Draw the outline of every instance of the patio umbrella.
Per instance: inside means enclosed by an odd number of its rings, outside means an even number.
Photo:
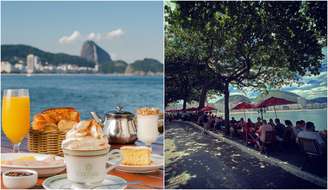
[[[215,110],[217,109],[212,106],[206,106],[202,108],[201,111],[208,112],[214,110]]]
[[[250,109],[255,108],[255,105],[249,103],[243,102],[240,103],[233,108],[235,110],[244,110],[244,116],[246,120],[246,115],[245,111],[246,109]]]
[[[181,110],[175,110],[171,109],[173,110],[166,110],[166,112],[179,112]]]
[[[186,111],[197,111],[199,109],[195,107],[190,108],[186,109]]]
[[[281,98],[271,97],[267,99],[258,104],[257,107],[260,108],[268,107],[273,106],[274,108],[274,110],[276,118],[277,118],[276,110],[275,107],[276,105],[280,105],[295,104],[296,102],[291,101]]]

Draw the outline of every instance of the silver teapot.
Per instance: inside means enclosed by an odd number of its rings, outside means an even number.
[[[130,112],[123,111],[123,107],[119,106],[118,106],[115,111],[106,113],[104,118],[99,117],[96,112],[89,112],[96,121],[98,123],[102,126],[103,126],[103,131],[108,137],[108,139],[109,143],[114,144],[127,144],[134,143],[137,139],[137,130],[136,125],[134,119],[134,114]]]

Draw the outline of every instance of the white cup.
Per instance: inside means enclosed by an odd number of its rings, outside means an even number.
[[[109,148],[105,149],[97,150],[75,150],[63,149],[65,162],[66,163],[67,177],[70,181],[74,183],[91,184],[97,184],[102,182],[105,178],[107,171],[106,167],[106,163],[109,157]]]
[[[153,142],[155,142],[159,135],[158,128],[159,115],[142,115],[138,114],[137,117],[137,134],[138,140],[139,140],[150,146]]]

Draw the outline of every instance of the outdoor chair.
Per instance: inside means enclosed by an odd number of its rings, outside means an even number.
[[[315,139],[299,138],[299,142],[300,144],[305,157],[301,169],[303,169],[305,165],[313,159],[317,158],[319,159],[321,158],[323,154],[322,150],[320,146]]]

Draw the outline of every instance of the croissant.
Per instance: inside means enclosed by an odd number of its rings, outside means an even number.
[[[66,131],[70,129],[74,124],[79,122],[80,120],[80,114],[75,108],[69,107],[60,107],[58,108],[52,108],[41,111],[43,112],[38,113],[33,117],[32,128],[33,130],[42,131],[44,132],[45,130],[48,131],[58,130],[59,125],[60,126],[59,130],[64,130]],[[68,125],[69,126],[64,126],[64,125]],[[55,127],[56,125],[57,129]]]

